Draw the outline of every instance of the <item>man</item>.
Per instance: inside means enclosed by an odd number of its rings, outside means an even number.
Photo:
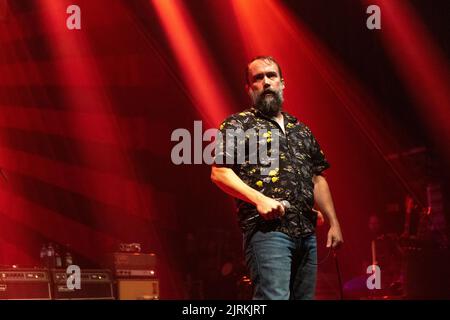
[[[248,145],[253,131],[259,136],[258,145],[269,144],[274,140],[278,140],[278,160],[279,166],[265,173],[263,164],[249,162],[250,157],[246,154],[244,163],[220,164],[224,161],[217,161],[221,156],[230,155],[227,148],[218,149],[216,164],[212,166],[211,180],[223,190],[237,199],[239,223],[244,235],[244,250],[246,261],[254,287],[254,299],[274,299],[278,300],[297,299],[313,299],[315,291],[317,260],[315,228],[317,214],[313,212],[314,200],[328,219],[330,226],[326,247],[336,249],[343,243],[343,239],[327,182],[322,174],[329,166],[317,142],[308,127],[301,123],[294,117],[282,111],[283,95],[285,84],[279,65],[271,56],[258,56],[247,65],[247,90],[254,107],[240,113],[232,115],[224,121],[220,128],[224,142],[232,131],[241,130],[246,132],[245,138],[246,150],[253,149]],[[262,140],[257,131],[264,132]]]

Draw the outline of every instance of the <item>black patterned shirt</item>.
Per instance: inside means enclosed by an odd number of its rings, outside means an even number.
[[[267,117],[257,110],[252,108],[228,117],[220,126],[220,133],[224,139],[218,140],[216,152],[216,165],[229,167],[248,185],[269,197],[279,200],[287,200],[290,205],[283,217],[272,220],[265,220],[260,217],[255,206],[236,198],[239,224],[244,234],[249,235],[258,230],[265,231],[279,231],[294,237],[305,236],[314,233],[317,215],[312,211],[314,204],[314,185],[312,180],[314,175],[319,175],[330,166],[325,157],[317,141],[308,127],[286,112],[282,112],[284,119],[285,134],[281,129],[280,125],[274,120]],[[257,140],[258,148],[262,145],[267,145],[267,149],[271,150],[271,145],[277,137],[279,144],[279,153],[268,152],[268,159],[278,158],[274,168],[273,163],[263,165],[259,159],[255,162],[252,157],[258,151],[248,145]],[[245,132],[244,139],[238,139],[232,136],[239,129]],[[239,147],[245,145],[245,152],[243,160],[239,161]],[[236,142],[231,149],[226,147],[226,139],[232,139]],[[234,157],[228,164],[226,160],[232,153]]]

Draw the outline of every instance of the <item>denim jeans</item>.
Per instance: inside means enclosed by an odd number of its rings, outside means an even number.
[[[274,231],[266,232],[257,231],[249,240],[244,240],[244,250],[246,261],[254,287],[253,300],[309,300],[314,299],[316,283],[317,263],[317,251],[316,238],[315,234],[307,236],[302,238],[294,239],[283,233]]]

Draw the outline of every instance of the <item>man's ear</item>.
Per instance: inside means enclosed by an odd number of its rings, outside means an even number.
[[[285,87],[285,82],[283,78],[281,80],[282,85],[282,89],[286,88]]]

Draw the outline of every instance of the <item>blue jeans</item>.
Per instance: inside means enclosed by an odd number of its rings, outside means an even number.
[[[317,266],[317,252],[316,237],[314,234],[303,238],[294,239],[283,233],[274,231],[266,232],[257,231],[249,240],[244,240],[244,249],[246,261],[254,287],[253,300],[309,300],[314,299],[316,282]]]

